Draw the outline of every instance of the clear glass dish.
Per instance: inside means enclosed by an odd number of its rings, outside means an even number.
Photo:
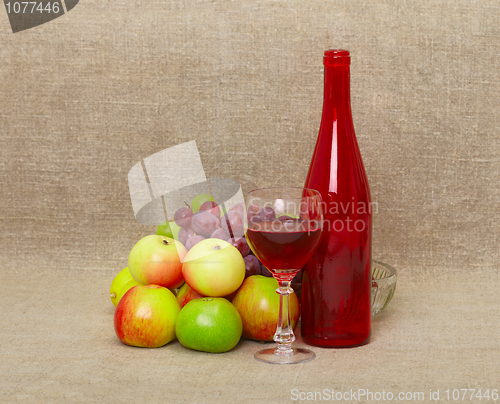
[[[389,303],[393,297],[396,287],[397,276],[396,269],[389,265],[372,259],[372,278],[371,301],[372,318],[374,316],[384,309]]]

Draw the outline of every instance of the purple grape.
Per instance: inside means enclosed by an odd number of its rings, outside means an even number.
[[[301,283],[302,279],[302,274],[303,270],[302,269],[298,271],[294,278],[293,278],[291,283],[293,284],[297,283]]]
[[[254,275],[260,275],[261,273],[261,266],[259,260],[253,255],[247,255],[244,259],[246,272],[244,277],[248,277]]]
[[[183,244],[185,245],[188,239],[196,234],[195,233],[190,227],[183,227],[179,230],[178,237],[179,241]]]
[[[193,214],[192,210],[186,207],[182,207],[175,212],[174,216],[174,220],[177,225],[181,227],[188,227],[191,225],[191,221]]]
[[[215,202],[211,201],[207,201],[203,203],[200,208],[199,211],[208,211],[218,218],[220,217],[220,208]]]
[[[272,273],[269,270],[269,269],[262,264],[261,267],[261,274],[264,276],[269,277],[273,277]]]
[[[222,217],[221,222],[221,227],[233,237],[241,237],[244,235],[243,216],[234,211],[231,211]]]
[[[276,215],[274,209],[270,207],[265,207],[261,209],[259,213],[259,217],[262,221],[275,219],[276,217]]]
[[[210,236],[210,238],[215,238],[220,239],[225,241],[229,241],[230,237],[230,236],[225,230],[221,228],[217,228]]]
[[[208,211],[198,211],[193,217],[191,221],[191,227],[197,234],[205,237],[209,237],[217,228],[219,224],[219,219],[214,215]]]
[[[232,245],[236,247],[244,258],[249,255],[250,251],[250,248],[245,237],[241,237],[237,238],[231,238],[229,241]]]
[[[193,235],[195,236],[191,236],[186,242],[185,246],[187,251],[188,251],[195,245],[199,242],[206,239],[203,236],[199,235]]]
[[[248,222],[253,223],[254,221],[254,219],[258,219],[260,210],[260,206],[256,205],[257,204],[253,204],[249,206],[247,212],[247,218]]]
[[[244,210],[245,210],[245,206],[243,202],[241,202],[234,206],[228,211],[233,212],[235,212],[242,216],[243,216]]]

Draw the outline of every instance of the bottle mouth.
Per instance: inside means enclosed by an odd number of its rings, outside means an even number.
[[[348,65],[350,65],[350,53],[346,50],[331,49],[324,52],[323,62],[325,66]]]

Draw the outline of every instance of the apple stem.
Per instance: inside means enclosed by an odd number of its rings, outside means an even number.
[[[289,355],[293,352],[291,345],[295,338],[291,324],[289,312],[289,295],[294,292],[290,286],[291,280],[283,281],[285,280],[278,280],[279,284],[279,288],[275,291],[280,294],[280,301],[278,323],[275,335],[273,339],[278,345],[277,350],[277,354]]]

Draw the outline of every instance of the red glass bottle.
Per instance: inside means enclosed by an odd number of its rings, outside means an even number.
[[[350,100],[350,53],[344,50],[327,50],[324,55],[325,76],[323,113],[318,137],[305,185],[319,191],[323,199],[325,220],[321,242],[312,257],[305,266],[302,283],[301,331],[303,339],[308,344],[325,347],[351,347],[368,343],[371,331],[371,240],[372,218],[371,199],[367,178],[353,127]]]

